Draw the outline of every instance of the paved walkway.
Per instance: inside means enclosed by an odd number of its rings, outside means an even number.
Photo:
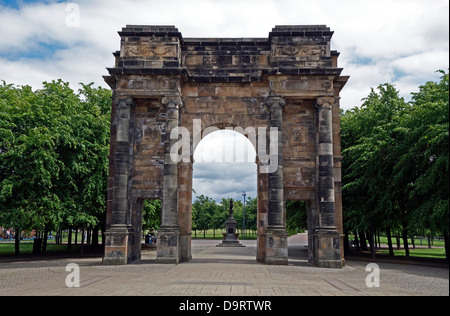
[[[308,264],[306,248],[303,242],[291,241],[289,246],[290,266],[267,266],[255,261],[256,241],[245,241],[246,248],[220,248],[214,246],[220,242],[199,240],[192,243],[193,260],[179,265],[161,265],[155,263],[155,251],[144,252],[142,260],[135,264],[124,266],[102,266],[100,258],[78,259],[65,259],[46,261],[0,263],[0,295],[123,295],[204,296],[269,296],[276,295],[285,296],[324,295],[328,296],[405,295],[449,295],[449,269],[393,264],[380,264],[380,288],[367,288],[366,279],[370,273],[365,271],[367,263],[351,261],[342,269],[337,270],[316,268]],[[70,272],[65,272],[68,263],[76,263],[80,268],[80,288],[68,288],[65,281]]]

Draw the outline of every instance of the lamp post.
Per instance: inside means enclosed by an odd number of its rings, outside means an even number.
[[[243,216],[243,239],[245,239],[245,215],[246,199],[246,193],[244,190],[242,194],[244,197],[244,201]]]

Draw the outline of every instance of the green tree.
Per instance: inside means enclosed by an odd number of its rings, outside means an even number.
[[[159,229],[161,222],[161,200],[157,199],[155,200],[144,200],[143,203],[142,228],[143,232],[157,230]]]
[[[290,200],[286,202],[286,227],[289,235],[294,235],[299,233],[307,229],[307,212],[308,206],[307,202],[303,201],[292,201]]]
[[[216,202],[214,211],[211,215],[211,224],[210,229],[214,229],[214,238],[215,236],[215,230],[220,229],[224,229],[225,227],[225,221],[227,220],[228,216],[229,203],[229,199],[222,199],[221,203],[217,204]]]
[[[405,112],[402,126],[405,140],[405,150],[396,167],[397,184],[405,177],[404,185],[408,188],[409,199],[412,210],[412,220],[410,225],[420,231],[428,230],[437,233],[444,238],[447,258],[448,260],[449,216],[449,74],[441,71],[442,76],[440,82],[428,82],[424,85],[419,87],[419,93],[413,93],[411,107]]]
[[[75,142],[72,148],[62,148],[64,165],[67,169],[65,173],[72,184],[72,188],[67,188],[67,192],[78,192],[74,196],[74,207],[70,207],[72,216],[67,219],[71,220],[66,224],[73,226],[93,228],[104,224],[104,214],[106,207],[106,194],[107,190],[109,142],[110,138],[110,118],[111,96],[110,90],[92,87],[93,84],[85,85],[83,83],[78,95],[79,103],[69,116],[73,132],[72,136]]]
[[[34,91],[29,86],[17,87],[3,83],[0,88],[0,222],[8,226],[13,226],[17,232],[27,229],[45,230],[45,237],[48,231],[54,229],[61,229],[64,225],[69,226],[93,227],[99,224],[102,220],[106,204],[109,138],[111,91],[101,88],[92,88],[92,84],[83,85],[78,94],[73,91],[66,82],[59,80],[44,83],[42,89]],[[18,253],[19,239],[16,239],[16,253]],[[46,237],[43,246],[45,252]]]
[[[245,221],[246,225],[246,229],[252,230],[255,231],[257,230],[257,205],[258,203],[257,198],[254,198],[248,197],[246,201],[246,205],[245,209],[246,217]]]
[[[204,239],[206,236],[206,230],[210,229],[214,229],[214,215],[217,210],[217,206],[215,201],[211,198],[201,195],[202,196],[197,196],[195,201],[192,206],[193,210],[193,222],[196,224],[193,224],[193,229],[198,230],[204,230]]]
[[[449,123],[449,84],[448,73],[440,71],[442,75],[440,83],[429,82],[419,88],[419,93],[413,93],[412,101],[407,103],[400,97],[394,86],[387,84],[380,85],[376,91],[372,89],[361,108],[355,108],[342,114],[341,119],[341,137],[344,157],[343,164],[343,189],[344,221],[346,230],[370,231],[369,236],[373,236],[375,230],[386,229],[391,256],[393,254],[391,236],[391,231],[401,231],[407,258],[409,254],[408,237],[417,234],[438,234],[444,237],[446,244],[446,254],[448,259],[449,203],[449,149],[448,145]],[[371,239],[372,249],[374,254],[373,239]]]
[[[405,198],[404,191],[393,187],[393,169],[398,159],[398,153],[399,139],[397,129],[400,123],[401,114],[407,106],[406,102],[400,97],[398,92],[393,85],[384,84],[377,87],[378,92],[373,89],[362,105],[361,109],[354,109],[344,114],[341,121],[343,133],[342,138],[344,161],[343,165],[344,175],[343,197],[345,208],[345,217],[347,224],[354,225],[353,229],[368,232],[372,252],[375,256],[373,236],[376,230],[383,226],[389,228],[392,222],[400,220],[403,225],[403,233],[407,235],[407,222],[408,210]],[[405,248],[407,249],[407,242],[405,238]]]
[[[1,218],[3,223],[13,226],[16,232],[16,236],[20,234],[20,231],[31,226],[41,229],[48,225],[49,218],[54,219],[56,214],[62,209],[58,195],[54,191],[54,184],[58,178],[61,166],[56,154],[59,136],[56,132],[58,125],[58,121],[55,114],[56,108],[55,104],[41,102],[40,96],[27,86],[19,88],[4,83],[0,88],[0,124],[3,136],[1,141],[0,164],[0,202]],[[19,250],[19,238],[16,238],[16,255]]]

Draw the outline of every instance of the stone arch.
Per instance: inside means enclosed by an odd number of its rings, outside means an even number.
[[[196,178],[196,174],[206,175],[208,186],[207,190],[211,188],[210,174],[205,174],[204,170],[214,170],[215,174],[215,179],[220,183],[215,190],[219,188],[221,195],[206,195],[219,202],[223,198],[232,198],[236,200],[234,195],[238,195],[242,199],[241,193],[245,191],[248,197],[257,197],[257,177],[256,150],[248,139],[240,133],[232,130],[220,129],[204,137],[194,153],[193,176],[193,186],[197,194],[205,194],[205,186],[200,186],[197,181],[197,188],[194,183],[202,177]],[[205,151],[208,155],[208,159],[204,160],[202,155]],[[210,156],[215,154],[215,158]]]
[[[285,200],[299,198],[309,201],[314,214],[311,219],[310,261],[320,267],[341,267],[344,259],[341,251],[342,235],[342,207],[341,203],[339,94],[348,79],[337,65],[339,53],[330,49],[332,31],[324,25],[304,26],[276,26],[267,38],[209,39],[184,38],[174,26],[134,26],[130,25],[120,31],[121,49],[114,54],[116,60],[114,68],[108,68],[109,76],[103,77],[113,90],[109,184],[108,189],[107,224],[104,264],[125,264],[140,258],[139,239],[139,200],[146,198],[162,198],[162,218],[157,259],[160,263],[175,263],[191,259],[189,218],[192,211],[192,155],[177,161],[172,159],[174,145],[179,141],[177,133],[181,130],[189,137],[187,142],[191,152],[195,141],[194,120],[201,120],[200,134],[208,126],[265,127],[266,153],[257,151],[258,181],[258,243],[257,260],[270,264],[288,264],[287,235],[285,227]]]

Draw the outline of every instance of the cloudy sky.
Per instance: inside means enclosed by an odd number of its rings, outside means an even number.
[[[247,138],[237,132],[224,130],[215,132],[204,137],[195,150],[194,155],[194,176],[193,185],[195,192],[199,195],[203,194],[219,201],[224,198],[242,199],[242,192],[245,191],[248,197],[254,198],[257,197],[257,166],[255,162],[256,154],[255,148]]]
[[[339,66],[344,68],[343,75],[352,76],[341,95],[341,105],[345,109],[361,105],[361,99],[367,96],[371,88],[386,82],[394,83],[404,97],[409,100],[411,92],[417,91],[418,86],[430,80],[437,81],[440,77],[434,72],[439,69],[447,70],[449,66],[449,0],[443,0],[219,0],[79,0],[69,1],[47,0],[0,0],[0,80],[19,85],[30,85],[37,90],[42,82],[60,78],[71,83],[73,89],[79,89],[78,82],[95,84],[107,87],[101,78],[108,73],[105,68],[113,65],[114,59],[111,53],[119,49],[120,40],[117,31],[127,24],[174,25],[181,31],[184,37],[267,37],[274,25],[309,24],[326,24],[335,32],[332,42],[332,48],[341,52]],[[197,193],[213,195],[214,188],[219,187],[226,193],[236,190],[238,196],[242,190],[253,190],[246,186],[250,179],[243,169],[229,163],[214,169],[216,178],[226,175],[235,182],[221,178],[222,182],[202,182],[200,173],[196,171],[196,189],[202,183],[205,191]],[[202,172],[206,179],[212,181],[213,177],[208,177],[206,171]],[[217,136],[212,143],[216,143],[222,138]],[[234,168],[239,177],[232,176]]]

